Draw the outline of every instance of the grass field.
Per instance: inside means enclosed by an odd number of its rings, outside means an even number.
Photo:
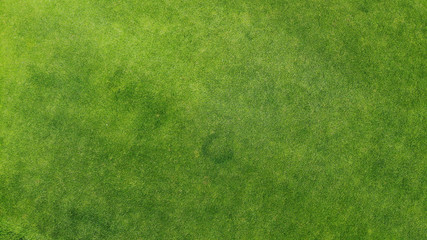
[[[427,39],[427,2],[423,0],[324,0],[209,0],[114,0],[0,0],[0,239],[340,239],[427,239]]]

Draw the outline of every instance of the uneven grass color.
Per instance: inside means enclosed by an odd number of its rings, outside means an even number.
[[[427,2],[423,0],[245,0],[116,0],[0,0],[0,239],[215,239],[411,239],[427,239],[427,65]]]

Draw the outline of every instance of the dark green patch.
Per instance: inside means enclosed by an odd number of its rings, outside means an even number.
[[[206,137],[202,145],[202,153],[206,158],[211,160],[216,163],[223,163],[232,160],[234,156],[233,143],[233,137],[231,133],[219,130],[211,134]]]

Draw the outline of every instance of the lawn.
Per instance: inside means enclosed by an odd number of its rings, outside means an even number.
[[[0,0],[0,239],[219,239],[427,239],[427,2],[423,0],[332,0],[328,1],[310,0],[158,0]]]

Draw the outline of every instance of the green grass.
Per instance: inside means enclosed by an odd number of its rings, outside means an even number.
[[[421,239],[427,239],[427,77],[427,42],[426,38],[427,4],[426,0],[357,0],[353,1],[283,0],[222,1],[178,0],[143,1],[71,0],[0,0],[0,239]]]

